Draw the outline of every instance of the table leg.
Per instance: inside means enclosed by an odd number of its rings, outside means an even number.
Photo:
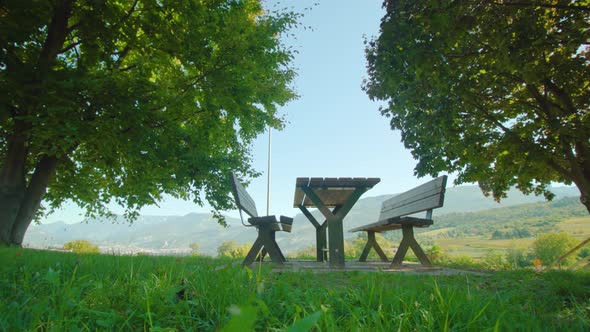
[[[329,249],[329,259],[331,267],[337,267],[341,268],[345,266],[344,251],[343,224],[342,219],[335,219],[330,221],[328,229]]]
[[[345,203],[330,210],[310,187],[305,186],[301,186],[302,190],[324,216],[327,220],[328,226],[329,258],[330,266],[336,268],[342,268],[345,266],[344,251],[343,220],[350,210],[367,188],[356,188]]]
[[[324,249],[327,248],[326,233],[327,221],[320,225],[319,223],[306,207],[300,204],[299,208],[302,212],[312,224],[316,230],[316,258],[318,262],[323,262],[325,259]]]

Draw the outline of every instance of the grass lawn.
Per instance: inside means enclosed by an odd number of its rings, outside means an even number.
[[[172,257],[85,255],[7,248],[0,248],[1,271],[0,288],[0,331],[247,331],[251,330],[270,331],[448,331],[510,331],[579,331],[590,330],[590,274],[586,272],[560,272],[536,273],[529,270],[488,272],[483,275],[426,276],[422,275],[351,272],[317,274],[293,272],[271,273],[268,269],[252,270],[243,268],[234,261],[199,257]]]

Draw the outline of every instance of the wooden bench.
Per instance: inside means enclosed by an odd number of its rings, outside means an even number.
[[[242,263],[245,266],[252,264],[260,252],[259,259],[263,259],[267,253],[273,262],[279,264],[283,264],[286,260],[279,247],[275,239],[275,232],[280,231],[291,232],[293,219],[285,216],[280,216],[279,221],[274,215],[268,216],[258,216],[255,203],[244,187],[239,181],[233,172],[231,175],[232,191],[235,201],[240,213],[240,217],[244,226],[257,228],[258,232],[258,237]],[[242,215],[242,210],[251,217],[247,219],[248,224],[244,223],[244,219]]]
[[[363,231],[367,232],[368,239],[359,261],[365,262],[371,249],[375,249],[382,261],[388,261],[387,257],[376,241],[375,234],[376,233],[400,229],[402,230],[402,239],[393,259],[391,266],[393,268],[401,266],[408,249],[411,248],[418,258],[422,265],[431,267],[432,264],[414,237],[413,227],[427,227],[433,224],[432,215],[432,210],[443,206],[445,189],[448,176],[444,175],[385,201],[382,204],[379,221],[350,230],[350,232],[356,232]],[[414,217],[409,215],[425,211],[427,212],[425,218]]]

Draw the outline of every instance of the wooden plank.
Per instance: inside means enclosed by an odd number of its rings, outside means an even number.
[[[339,187],[339,179],[337,178],[324,178],[322,183],[321,184],[321,188]]]
[[[301,188],[300,187],[296,187],[294,196],[293,207],[298,207],[301,205],[303,205],[303,200],[304,202],[305,195]]]
[[[434,195],[435,193],[442,192],[445,190],[447,176],[442,176],[432,180],[419,186],[386,200],[383,204],[384,207],[393,208],[403,205],[405,201],[411,200],[415,200],[421,197],[425,197]]]
[[[435,208],[441,207],[444,199],[444,194],[440,192],[440,194],[421,199],[421,200],[411,202],[411,203],[398,207],[394,209],[386,210],[382,210],[379,217],[379,220],[383,220],[416,213],[428,210]]]
[[[308,187],[315,188],[322,187],[324,182],[324,178],[313,177],[309,179]]]
[[[388,220],[383,220],[373,223],[369,224],[349,230],[349,232],[368,231],[381,232],[385,231],[398,229],[402,228],[402,225],[411,225],[415,227],[427,227],[433,224],[433,220],[429,219],[410,217],[402,217]]]
[[[444,203],[444,195],[447,177],[448,176],[442,176],[440,177],[428,182],[385,201],[382,205],[380,220],[387,219],[399,216],[411,214],[428,210],[435,208],[442,207]]]
[[[305,195],[301,188],[302,186],[310,184],[309,183],[310,178],[304,177],[300,177],[296,179],[296,183],[294,197],[293,207],[298,207],[302,205],[305,197]]]
[[[423,199],[440,194],[440,193],[444,192],[444,188],[436,188],[426,192],[422,192],[417,195],[410,196],[405,193],[391,198],[387,200],[382,203],[382,210],[392,210],[414,202]],[[400,196],[403,195],[403,197]]]
[[[254,201],[243,186],[239,181],[235,174],[231,173],[232,186],[234,198],[237,206],[242,210],[252,217],[257,217],[258,215],[255,203]]]

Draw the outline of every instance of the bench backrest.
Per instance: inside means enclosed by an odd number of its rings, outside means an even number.
[[[427,219],[432,219],[432,209],[442,207],[444,202],[444,196],[447,179],[446,174],[403,193],[393,197],[383,202],[379,219],[379,221],[395,218],[420,212],[427,211]]]
[[[255,203],[244,187],[239,181],[235,174],[231,173],[232,186],[232,190],[233,194],[236,204],[240,210],[242,210],[247,213],[251,217],[258,217],[258,215]]]

